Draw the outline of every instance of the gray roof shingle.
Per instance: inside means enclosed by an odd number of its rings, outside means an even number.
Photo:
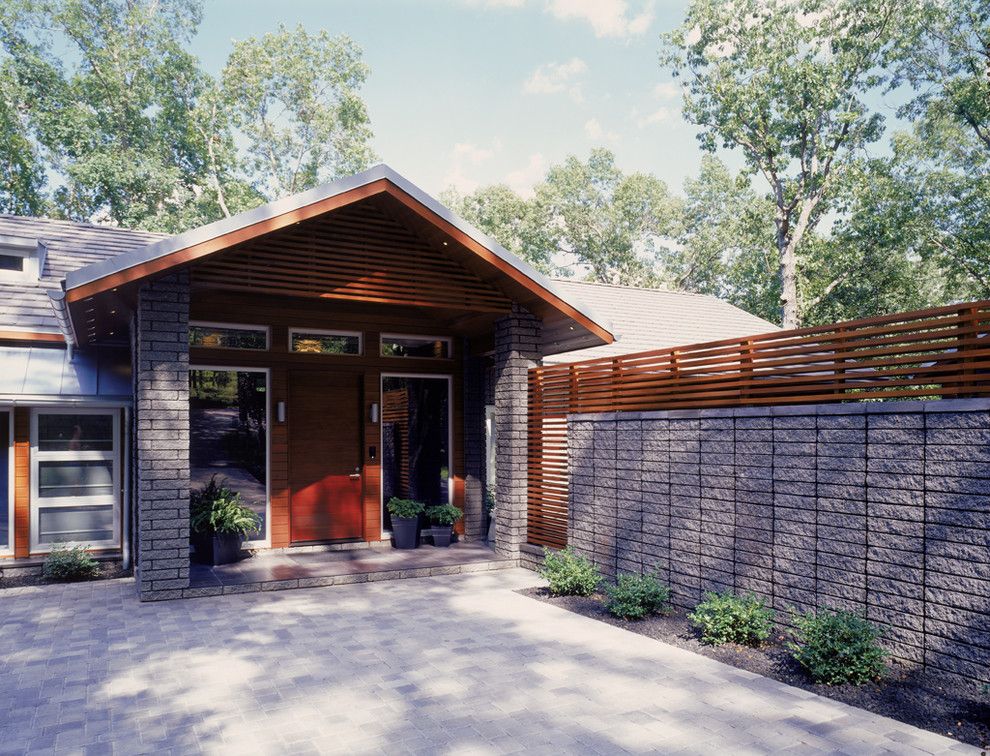
[[[583,282],[565,279],[556,281],[559,288],[569,295],[586,303],[603,317],[610,319],[617,340],[611,344],[549,356],[545,360],[548,364],[612,356],[710,341],[740,337],[780,330],[776,325],[712,296],[669,290],[640,288]]]
[[[0,330],[19,330],[45,332],[58,332],[58,327],[46,292],[60,288],[60,282],[68,272],[146,245],[168,235],[156,233],[44,218],[0,215],[0,235],[41,242],[47,247],[46,261],[41,280],[34,282],[0,281]]]

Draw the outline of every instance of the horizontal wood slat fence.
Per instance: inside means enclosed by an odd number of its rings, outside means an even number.
[[[790,330],[565,364],[536,367],[529,370],[528,491],[528,542],[553,547],[566,546],[568,490],[567,415],[583,413],[788,405],[874,400],[951,398],[990,395],[990,300],[844,322],[827,326]]]

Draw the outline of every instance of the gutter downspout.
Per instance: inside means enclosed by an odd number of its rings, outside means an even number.
[[[63,280],[61,289],[48,291],[49,300],[59,328],[62,333],[65,340],[70,360],[72,359],[74,347],[78,342],[66,300],[66,294]]]

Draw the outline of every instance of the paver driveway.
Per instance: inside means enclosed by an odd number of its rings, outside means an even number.
[[[659,751],[668,753],[833,752],[858,753],[969,750],[960,744],[552,607],[511,591],[538,582],[532,572],[508,571],[272,593],[248,594],[139,605],[130,580],[0,592],[0,752],[39,751],[229,753],[378,752],[470,753]]]

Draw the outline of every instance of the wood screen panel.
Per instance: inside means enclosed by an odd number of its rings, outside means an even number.
[[[234,247],[192,269],[193,285],[217,290],[250,291],[255,293],[484,312],[501,313],[511,308],[508,299],[493,285],[466,269],[438,248],[392,218],[373,201],[366,201]]]
[[[15,477],[14,496],[14,554],[16,558],[27,558],[30,554],[30,408],[16,407],[14,411],[14,473]]]
[[[572,413],[586,413],[810,404],[893,399],[934,399],[990,395],[990,300],[844,322],[827,326],[783,331],[558,365],[537,367],[529,370],[528,463],[529,539],[531,543],[560,547],[566,543],[568,490],[566,419]]]

